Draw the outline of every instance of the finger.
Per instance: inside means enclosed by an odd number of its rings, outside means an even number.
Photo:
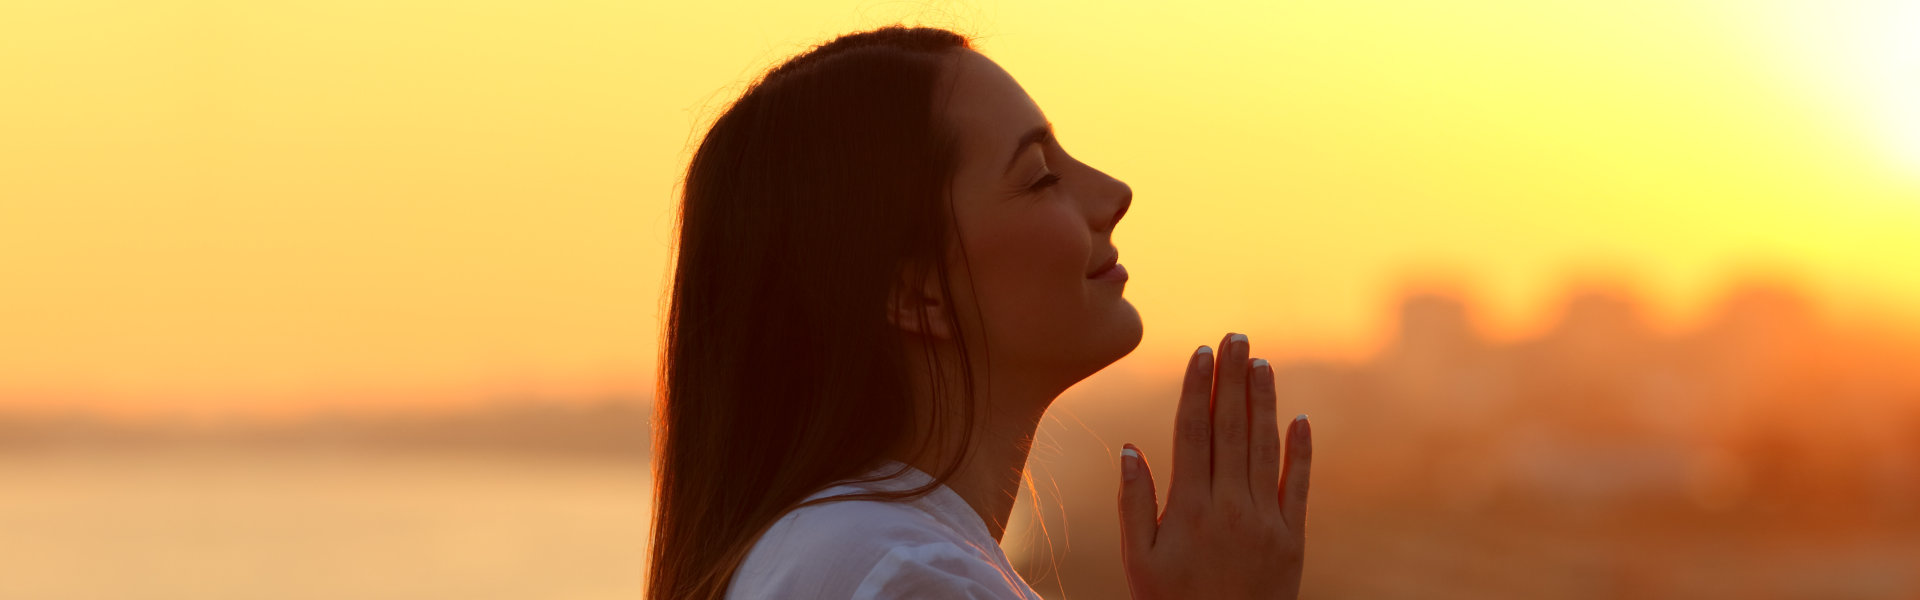
[[[1280,501],[1279,481],[1281,465],[1281,443],[1277,420],[1277,397],[1272,367],[1263,359],[1254,359],[1251,387],[1252,438],[1251,445],[1249,489],[1256,506],[1277,509]]]
[[[1211,348],[1203,345],[1190,358],[1176,414],[1172,482],[1168,495],[1169,507],[1188,498],[1204,499],[1210,496],[1211,426],[1208,415],[1213,355]]]
[[[1304,535],[1312,448],[1310,425],[1306,414],[1300,414],[1294,420],[1287,436],[1287,455],[1282,481],[1284,486],[1281,515],[1284,521],[1295,535]]]
[[[1233,333],[1224,341],[1215,376],[1212,412],[1213,440],[1212,446],[1213,466],[1212,482],[1215,495],[1240,494],[1244,496],[1247,489],[1248,449],[1247,384],[1248,354],[1248,341],[1244,334]]]
[[[1130,565],[1147,554],[1157,536],[1159,514],[1153,481],[1144,458],[1132,444],[1126,444],[1122,452],[1122,478],[1119,496],[1119,512],[1122,541],[1123,560]]]

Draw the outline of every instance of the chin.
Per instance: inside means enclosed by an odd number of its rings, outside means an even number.
[[[1113,314],[1107,325],[1103,326],[1100,333],[1096,336],[1109,351],[1110,358],[1105,363],[1110,364],[1129,354],[1137,348],[1143,337],[1143,322],[1136,308],[1129,302],[1122,298],[1118,308]]]

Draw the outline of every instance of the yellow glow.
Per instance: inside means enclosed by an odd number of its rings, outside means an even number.
[[[1464,291],[1488,335],[1509,340],[1550,326],[1568,283],[1595,278],[1629,285],[1662,329],[1687,328],[1741,271],[1783,272],[1815,294],[1833,317],[1874,327],[1913,326],[1920,295],[1920,56],[1914,2],[1587,1],[1102,3],[686,2],[301,1],[257,3],[66,0],[15,4],[0,24],[0,271],[0,407],[64,405],[130,412],[294,412],[336,407],[442,405],[515,394],[577,397],[650,391],[676,185],[702,125],[765,67],[836,34],[900,20],[961,28],[1021,81],[1057,126],[1068,151],[1134,186],[1136,203],[1115,236],[1133,276],[1126,293],[1147,321],[1145,341],[1117,370],[1162,371],[1229,329],[1248,332],[1273,359],[1366,356],[1390,332],[1394,295],[1410,280],[1444,280]]]

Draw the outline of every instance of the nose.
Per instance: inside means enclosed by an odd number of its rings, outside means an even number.
[[[1106,222],[1103,231],[1110,231],[1116,227],[1118,222],[1124,215],[1130,207],[1132,201],[1133,193],[1129,185],[1116,179],[1110,178],[1116,187],[1113,197],[1118,197],[1118,205]]]

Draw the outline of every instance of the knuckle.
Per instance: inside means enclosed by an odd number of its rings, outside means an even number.
[[[1304,554],[1302,544],[1289,536],[1283,527],[1276,526],[1263,529],[1264,534],[1260,536],[1256,545],[1261,555],[1286,562],[1299,562],[1303,560]]]
[[[1255,551],[1261,555],[1270,557],[1282,554],[1285,545],[1277,529],[1269,526],[1261,529],[1262,534],[1256,537],[1253,544]]]
[[[1217,505],[1214,512],[1219,516],[1221,525],[1229,531],[1236,531],[1248,522],[1251,516],[1250,506],[1240,499],[1230,497]]]
[[[1220,428],[1219,436],[1229,441],[1245,443],[1247,434],[1245,426],[1237,423],[1229,422],[1223,424]]]
[[[1278,464],[1281,458],[1281,450],[1277,441],[1263,438],[1252,444],[1253,459],[1260,464]]]
[[[1176,424],[1177,435],[1180,440],[1191,442],[1208,442],[1212,436],[1211,424],[1198,419],[1185,419]]]
[[[1286,531],[1285,518],[1278,509],[1279,505],[1277,501],[1267,506],[1272,510],[1263,510],[1259,511],[1260,518],[1259,522],[1262,531],[1266,531],[1272,533]]]
[[[1239,435],[1243,435],[1247,433],[1249,425],[1243,416],[1237,413],[1228,414],[1223,412],[1216,420],[1220,422],[1218,428],[1224,433],[1229,433]]]

